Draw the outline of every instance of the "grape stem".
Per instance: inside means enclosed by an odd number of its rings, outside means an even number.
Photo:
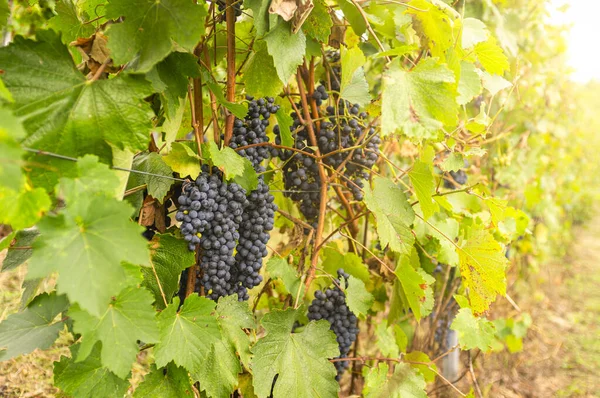
[[[235,66],[235,10],[233,6],[233,0],[226,0],[226,11],[227,43],[227,100],[230,102],[235,102],[235,77],[236,73]],[[229,111],[226,118],[226,125],[224,137],[224,146],[228,146],[232,136],[235,116]]]

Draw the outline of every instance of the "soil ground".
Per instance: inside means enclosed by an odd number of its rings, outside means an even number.
[[[600,215],[584,226],[576,229],[574,242],[565,258],[541,266],[540,272],[531,278],[529,286],[516,289],[523,293],[514,298],[522,311],[530,313],[534,322],[523,342],[523,351],[517,354],[497,353],[479,356],[474,369],[483,397],[503,398],[524,397],[600,397],[600,227]],[[0,397],[53,397],[58,392],[52,386],[52,365],[60,356],[68,353],[67,347],[69,336],[62,336],[52,349],[44,352],[38,350],[28,355],[0,363]],[[26,273],[21,266],[16,271],[0,273],[0,321],[18,310],[20,297],[19,287]],[[515,314],[515,309],[502,300],[497,303],[497,311]],[[472,383],[468,374],[458,385],[462,391],[468,391]],[[142,365],[136,364],[141,369],[134,369],[135,381],[139,382],[144,372]],[[441,396],[458,396],[453,390],[448,389]],[[0,253],[0,260],[4,257],[4,253]]]

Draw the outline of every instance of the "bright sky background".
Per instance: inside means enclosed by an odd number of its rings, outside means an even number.
[[[565,23],[572,24],[571,32],[566,35],[569,48],[568,53],[568,63],[575,70],[571,78],[578,82],[586,82],[593,79],[600,80],[600,52],[598,52],[598,48],[600,37],[600,21],[598,17],[600,14],[600,0],[552,0],[551,20],[559,24]],[[567,11],[563,13],[555,10],[568,3],[570,6]]]

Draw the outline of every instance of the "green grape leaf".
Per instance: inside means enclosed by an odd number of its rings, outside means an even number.
[[[92,196],[104,196],[108,198],[115,197],[120,183],[115,171],[110,170],[107,165],[98,162],[98,157],[91,155],[87,155],[78,159],[77,166],[77,175],[70,178],[61,178],[57,190],[62,198],[73,208],[80,200],[84,203]]]
[[[357,8],[351,1],[347,0],[336,0],[345,17],[351,25],[352,29],[356,35],[360,36],[364,34],[367,28],[366,23],[360,12]]]
[[[210,141],[202,145],[203,158],[207,159],[211,159],[214,166],[220,169],[224,174],[226,179],[229,180],[235,176],[243,176],[245,171],[245,158],[239,155],[236,151],[229,147],[225,147],[220,150],[214,141]]]
[[[459,264],[459,258],[455,241],[458,236],[459,229],[459,225],[456,219],[444,217],[441,212],[428,221],[416,223],[415,230],[420,241],[426,241],[430,235],[431,236],[439,241],[441,247],[439,251],[438,259],[440,262],[454,266]]]
[[[209,299],[193,294],[186,298],[178,313],[179,298],[175,297],[170,305],[158,315],[158,321],[160,332],[160,340],[154,348],[154,354],[157,366],[163,367],[172,361],[177,365],[183,367],[191,372],[196,372],[202,367],[212,347],[221,337],[217,322],[212,313],[215,307],[215,303]]]
[[[455,75],[446,66],[438,64],[434,58],[423,59],[412,71],[404,71],[399,61],[394,61],[388,71],[384,76],[384,83],[382,103],[382,134],[386,135],[394,133],[400,129],[407,137],[418,139],[433,138],[435,133],[445,125],[456,125],[458,106],[456,102]]]
[[[297,68],[303,61],[306,49],[306,38],[302,30],[295,34],[292,33],[290,23],[285,22],[281,18],[275,27],[274,26],[264,38],[267,44],[268,53],[273,57],[274,64],[277,71],[277,75],[283,84],[287,84],[291,76],[295,73]]]
[[[102,366],[100,356],[100,344],[96,344],[94,348],[84,361],[79,362],[73,359],[77,357],[80,346],[74,345],[70,347],[71,354],[71,358],[62,356],[59,362],[54,362],[54,382],[56,386],[66,393],[75,398],[94,398],[121,397],[125,394],[129,387],[129,382],[120,378],[106,368]]]
[[[433,311],[434,301],[434,295],[432,285],[435,285],[436,279],[429,274],[424,270],[422,268],[418,268],[417,271],[423,279],[425,283],[424,294],[425,292],[424,300],[422,299],[420,304],[420,308],[421,316],[424,317],[428,316]]]
[[[15,230],[26,228],[34,225],[51,206],[51,201],[46,191],[42,188],[30,189],[24,186],[18,194],[14,191],[0,188],[0,207],[2,210],[0,213],[0,224],[8,224]]]
[[[70,156],[77,156],[85,154],[95,154],[108,163],[112,153],[110,145],[122,149],[126,148],[136,151],[147,149],[150,123],[153,114],[149,105],[141,99],[152,93],[150,86],[142,77],[122,74],[112,79],[101,79],[93,82],[87,81],[77,69],[68,50],[54,31],[37,31],[37,41],[25,39],[19,36],[7,47],[0,48],[0,64],[4,71],[3,78],[15,101],[15,115],[21,118],[29,135],[22,143],[27,146]],[[52,167],[62,171],[74,168],[74,164],[60,159],[49,160],[39,157],[35,161],[44,161],[47,167],[37,172],[36,177],[48,190],[53,187],[59,174]]]
[[[258,341],[252,350],[253,354],[252,366],[254,378],[253,382],[256,395],[261,398],[269,396],[274,378],[278,375],[273,392],[273,396],[315,397],[328,396],[336,396],[340,386],[335,380],[336,371],[334,365],[327,360],[339,355],[339,350],[335,335],[330,329],[330,324],[326,321],[309,322],[301,333],[292,333],[292,327],[298,315],[297,310],[288,309],[284,311],[276,310],[266,314],[261,322],[266,331],[266,335]]]
[[[233,177],[233,181],[239,185],[243,188],[248,192],[255,190],[258,186],[258,175],[250,160],[243,156],[244,169],[242,175],[237,175]]]
[[[187,242],[170,234],[155,234],[150,244],[152,269],[147,267],[142,269],[142,273],[144,278],[142,285],[148,289],[154,296],[154,305],[159,309],[165,309],[165,304],[162,296],[163,292],[168,303],[170,303],[171,299],[177,292],[179,288],[179,278],[182,271],[187,268],[195,264],[195,256],[193,252],[189,251]]]
[[[486,26],[481,20],[473,18],[464,18],[462,21],[461,44],[463,49],[468,49],[481,42],[487,41],[490,35],[490,34]]]
[[[191,77],[196,78],[201,76],[200,67],[197,59],[193,54],[181,52],[173,52],[163,60],[154,66],[146,75],[147,79],[151,82],[156,92],[161,93],[164,98],[163,104],[166,110],[166,114],[169,119],[175,118],[179,105],[179,101],[185,98],[188,92],[189,78]]]
[[[25,137],[26,134],[20,121],[7,109],[0,108],[0,182],[1,180],[0,190],[7,189],[18,192],[23,184],[21,167],[22,163],[22,157],[23,153],[17,141]]]
[[[0,0],[0,29],[4,29],[4,28],[7,24],[8,19],[10,15],[10,8],[8,2],[8,0]]]
[[[493,323],[484,318],[476,318],[473,314],[470,308],[461,308],[451,324],[450,329],[455,330],[458,334],[458,340],[462,350],[468,350],[478,348],[482,351],[485,352],[489,351],[495,338],[495,328]]]
[[[447,172],[451,171],[455,172],[465,167],[464,159],[462,154],[458,152],[453,152],[448,156],[440,166],[442,170]]]
[[[278,278],[282,280],[286,290],[294,299],[300,294],[303,289],[303,284],[302,284],[299,276],[296,271],[285,259],[277,257],[271,257],[266,264],[266,270],[272,278]]]
[[[502,49],[497,43],[496,39],[492,35],[485,42],[481,42],[475,45],[474,51],[478,59],[487,72],[491,74],[501,75],[506,71],[510,69],[510,65],[507,58]]]
[[[414,269],[409,256],[402,256],[399,261],[395,270],[395,274],[400,282],[401,286],[402,301],[406,302],[412,310],[417,321],[421,319],[421,303],[425,301],[425,291],[427,287],[427,284],[424,278]]]
[[[246,105],[232,102],[228,101],[223,94],[222,89],[212,78],[208,73],[203,73],[203,80],[213,94],[214,94],[217,101],[237,117],[243,119],[247,115],[248,109]]]
[[[242,77],[247,93],[255,97],[276,96],[281,92],[283,85],[281,80],[272,78],[277,74],[273,59],[268,52],[265,40],[258,40],[254,45],[253,52],[245,66],[244,73]],[[283,112],[279,112],[275,115],[278,115]]]
[[[0,240],[0,252],[8,248],[13,244],[13,240],[15,237],[17,233],[17,231],[12,231],[7,235]]]
[[[216,308],[217,318],[218,323],[225,342],[233,351],[239,355],[242,363],[248,368],[250,367],[251,352],[250,351],[250,342],[248,336],[243,329],[256,329],[256,322],[247,302],[241,302],[237,300],[237,294],[220,298]]]
[[[115,63],[120,64],[130,63],[129,67],[137,72],[148,72],[152,66],[162,60],[177,46],[192,52],[204,32],[204,18],[207,13],[205,2],[195,2],[188,0],[162,0],[158,2],[153,0],[112,0],[106,7],[106,17],[115,20],[124,16],[124,21],[110,25],[107,32],[112,57]]]
[[[408,362],[414,362],[429,363],[429,365],[420,364],[414,363],[409,363],[410,366],[417,370],[422,374],[424,378],[427,383],[434,382],[436,376],[438,372],[438,369],[434,362],[433,364],[429,356],[423,352],[419,351],[413,351],[407,354],[403,357]]]
[[[422,32],[428,39],[429,46],[432,51],[433,56],[440,56],[453,45],[453,22],[449,16],[440,8],[426,0],[413,0],[408,4],[412,7],[406,9],[406,14],[411,14],[417,22],[415,29]]]
[[[469,289],[469,300],[474,313],[478,314],[482,313],[488,309],[490,304],[496,299],[496,294],[505,295],[506,289],[506,283],[505,270],[507,262],[502,246],[496,241],[490,232],[481,228],[472,229],[470,236],[463,245],[459,253],[460,271],[465,287]]]
[[[32,245],[35,240],[39,235],[39,231],[35,229],[27,229],[25,230],[17,231],[13,237],[9,239],[8,243],[6,256],[2,262],[2,271],[7,271],[15,268],[22,264],[30,258],[33,252]],[[4,243],[3,239],[2,243]]]
[[[382,248],[389,245],[390,249],[398,253],[408,254],[410,251],[414,242],[414,237],[411,232],[410,226],[414,220],[414,211],[408,202],[405,194],[401,188],[395,184],[392,180],[377,176],[373,178],[373,183],[374,187],[372,190],[366,185],[364,189],[364,200],[367,207],[375,216],[377,220],[377,231],[381,242]]]
[[[72,0],[58,0],[54,9],[55,15],[48,20],[48,26],[58,32],[61,32],[61,36],[63,43],[68,44],[74,41],[78,38],[82,37],[86,38],[94,34],[95,29],[92,24],[86,23],[87,19],[79,12],[77,2]]]
[[[361,257],[351,252],[343,253],[334,247],[326,247],[321,251],[323,260],[322,267],[325,271],[331,275],[337,275],[337,270],[341,268],[346,272],[367,284],[369,283],[370,277],[368,266],[363,261]]]
[[[195,379],[199,380],[202,390],[206,392],[209,397],[226,398],[230,397],[238,382],[238,374],[242,372],[242,368],[239,360],[235,354],[233,347],[225,345],[222,341],[218,341],[212,346],[208,356],[202,365],[193,376]]]
[[[366,315],[371,306],[373,305],[374,299],[373,295],[366,290],[365,285],[363,281],[351,275],[348,281],[349,284],[345,291],[346,297],[346,302],[349,308],[357,317],[361,315]]]
[[[400,354],[400,350],[396,341],[392,326],[388,326],[387,319],[383,319],[380,323],[378,323],[375,329],[376,344],[380,351],[383,356],[390,358],[398,358]]]
[[[128,220],[132,208],[125,203],[99,196],[95,196],[89,200],[79,199],[76,206],[69,206],[59,215],[46,216],[38,225],[41,236],[34,242],[34,253],[29,262],[27,279],[42,278],[55,271],[59,272],[57,287],[59,293],[66,293],[72,303],[79,303],[80,307],[98,317],[105,311],[111,297],[117,295],[127,283],[126,274],[121,262],[126,261],[133,264],[148,265],[149,255],[146,241],[141,234],[144,228]]]
[[[163,156],[164,163],[170,167],[175,172],[179,173],[180,177],[184,178],[189,176],[195,179],[200,173],[200,157],[186,144],[178,142],[173,142],[171,145],[171,149],[168,155]]]
[[[363,66],[367,61],[362,51],[358,47],[354,47],[348,50],[342,49],[341,58],[341,68],[342,72],[341,77],[340,96],[352,103],[357,103],[360,105],[364,105],[370,102],[369,86],[366,79]]]
[[[262,37],[269,29],[269,14],[268,10],[270,5],[270,2],[259,0],[244,0],[244,8],[252,9],[253,19],[254,25],[256,29],[256,33],[258,37]]]
[[[481,79],[483,83],[483,87],[493,96],[497,94],[498,92],[502,90],[513,86],[513,84],[505,79],[499,75],[493,75],[487,72],[480,72],[481,76]]]
[[[146,152],[140,154],[134,158],[133,165],[133,169],[147,173],[151,173],[152,175],[137,173],[131,173],[129,186],[138,186],[146,183],[148,194],[159,201],[162,202],[166,194],[169,190],[174,181],[171,179],[173,170],[165,163],[164,158],[155,152]],[[164,178],[160,176],[169,177]]]
[[[433,173],[433,169],[431,163],[426,163],[419,160],[414,162],[412,169],[408,174],[411,182],[413,186],[422,211],[423,211],[423,215],[426,220],[439,210],[438,204],[433,200],[432,196],[435,191],[435,183]]]
[[[460,65],[461,68],[460,77],[457,90],[458,94],[457,101],[458,105],[466,105],[475,97],[482,93],[482,81],[477,69],[473,64],[463,61]]]
[[[97,317],[81,309],[77,304],[73,305],[69,311],[69,316],[74,320],[74,331],[82,336],[82,340],[77,359],[79,361],[84,360],[91,352],[98,341],[102,341],[101,359],[104,366],[121,378],[125,378],[129,373],[138,351],[137,340],[147,343],[154,343],[158,341],[158,329],[156,325],[155,312],[152,306],[152,296],[147,290],[134,287],[130,287],[125,289],[113,299],[105,312]]]
[[[407,364],[403,363],[396,363],[394,371],[391,377],[387,377],[389,368],[387,363],[380,363],[377,368],[372,368],[367,375],[363,389],[363,396],[366,398],[428,398],[425,391],[426,383],[422,375],[418,373]]]
[[[333,26],[333,22],[329,14],[328,9],[324,0],[313,0],[314,7],[302,26],[303,31],[309,36],[320,42],[327,43]]]
[[[38,348],[43,349],[48,349],[54,342],[57,338],[59,333],[64,327],[64,320],[55,320],[56,316],[68,309],[69,303],[65,296],[54,293],[49,294],[45,293],[36,297],[22,312],[10,315],[7,319],[0,323],[0,361],[7,360],[22,354],[27,354]]]
[[[286,146],[294,146],[294,139],[290,129],[293,125],[293,118],[286,112],[279,111],[275,114],[279,127],[282,143],[281,141],[281,145]]]
[[[164,368],[157,369],[155,365],[151,365],[150,372],[144,378],[143,382],[134,390],[133,398],[171,398],[194,397],[193,389],[187,372],[185,369],[178,367],[171,362]]]

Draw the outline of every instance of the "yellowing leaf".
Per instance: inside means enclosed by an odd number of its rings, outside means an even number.
[[[495,38],[492,35],[487,41],[476,44],[474,49],[478,59],[487,72],[494,74],[501,75],[510,68],[509,62],[502,49],[497,43]]]
[[[443,55],[444,51],[450,48],[453,43],[453,21],[444,11],[433,4],[425,0],[412,0],[409,4],[412,8],[407,8],[406,13],[413,15],[418,22],[416,29],[417,31],[421,30],[425,36],[429,39],[429,46],[434,56],[439,56]]]
[[[505,295],[506,289],[505,269],[507,261],[501,245],[495,240],[490,232],[479,228],[472,231],[471,235],[459,251],[459,259],[461,275],[464,281],[465,287],[469,289],[469,299],[473,311],[477,314],[484,312],[495,299],[497,294]]]
[[[200,173],[200,157],[188,146],[182,143],[177,142],[173,142],[171,146],[171,150],[168,155],[164,156],[163,159],[164,163],[168,165],[173,171],[179,173],[181,177],[189,176],[195,179]]]

